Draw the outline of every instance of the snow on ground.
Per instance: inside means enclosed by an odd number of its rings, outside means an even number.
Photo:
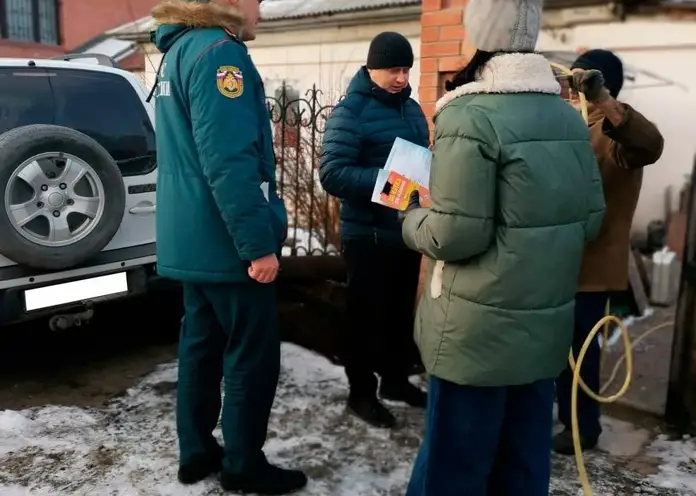
[[[325,246],[318,235],[316,225],[312,232],[304,228],[290,226],[288,229],[288,239],[282,249],[282,256],[289,256],[293,255],[302,256],[308,256],[314,254],[321,254],[325,253],[331,255],[338,255],[339,251],[334,245],[330,244]]]
[[[50,406],[18,412],[0,411],[0,496],[63,496],[205,496],[221,494],[214,478],[186,489],[176,483],[177,456],[173,408],[176,376],[176,363],[163,365],[104,409],[84,409]],[[404,427],[392,432],[370,428],[345,414],[343,403],[347,389],[342,370],[320,357],[293,345],[283,344],[283,369],[270,426],[267,453],[274,462],[304,468],[313,481],[302,496],[403,496],[422,430],[422,412],[391,404]],[[642,493],[666,495],[696,494],[696,478],[691,457],[696,449],[691,439],[675,443],[659,437],[649,448],[650,454],[645,460],[652,475],[643,474],[628,462],[647,438],[647,433],[622,422],[607,419],[605,423],[604,453],[588,455],[588,468],[597,496]],[[552,494],[574,496],[579,493],[573,458],[555,458]]]
[[[648,454],[662,460],[659,473],[650,478],[658,487],[680,491],[680,494],[696,494],[696,441],[688,436],[679,440],[669,440],[665,435],[659,435],[648,448]]]

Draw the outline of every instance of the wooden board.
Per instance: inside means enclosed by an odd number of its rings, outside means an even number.
[[[649,301],[641,276],[636,259],[636,255],[631,251],[629,254],[629,285],[638,309],[639,315],[644,315],[646,310],[650,307]]]
[[[671,215],[668,223],[666,243],[670,250],[676,252],[678,259],[683,261],[683,251],[685,243],[687,224],[687,214],[684,212],[676,212]]]

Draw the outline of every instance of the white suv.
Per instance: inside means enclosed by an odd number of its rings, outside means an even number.
[[[119,69],[108,57],[86,54],[50,60],[0,59],[0,246],[0,326],[41,316],[51,316],[51,328],[66,328],[91,318],[93,302],[141,293],[156,279],[155,266],[156,151],[155,144],[154,111],[141,84],[131,73]],[[96,63],[75,59],[96,59]]]

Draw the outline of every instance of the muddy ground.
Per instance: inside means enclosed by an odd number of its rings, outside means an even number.
[[[132,386],[144,375],[149,373],[159,364],[172,360],[176,355],[176,344],[181,310],[178,295],[174,293],[164,293],[152,298],[116,303],[97,308],[94,321],[85,327],[57,333],[49,330],[45,321],[39,321],[0,329],[0,409],[18,410],[47,404],[86,407],[100,407]]]

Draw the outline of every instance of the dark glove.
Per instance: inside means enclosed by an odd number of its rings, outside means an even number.
[[[414,190],[410,195],[408,204],[405,210],[398,212],[398,217],[400,222],[403,222],[407,214],[411,211],[420,208],[420,201],[419,194],[418,190]]]
[[[589,70],[575,69],[569,79],[570,88],[574,91],[583,93],[589,103],[600,103],[610,98],[610,94],[604,85],[605,81],[601,71],[597,70]]]

